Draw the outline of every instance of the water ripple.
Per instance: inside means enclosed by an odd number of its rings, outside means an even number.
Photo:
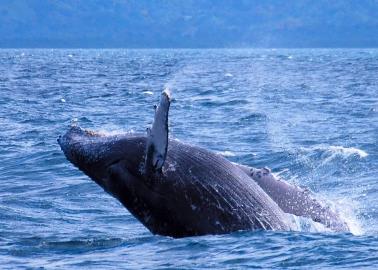
[[[374,268],[378,263],[378,181],[378,145],[377,85],[378,53],[377,49],[361,50],[328,50],[324,49],[280,50],[0,50],[0,148],[0,261],[2,269],[59,268],[167,269],[312,268]],[[172,137],[216,151],[232,161],[258,167],[268,166],[289,182],[306,186],[331,202],[355,227],[359,235],[324,233],[288,232],[238,232],[232,234],[175,239],[152,235],[116,201],[66,161],[55,140],[73,123],[112,134],[128,131],[143,132],[152,123],[153,104],[157,102],[161,89],[170,86],[174,96],[170,117],[170,129]]]

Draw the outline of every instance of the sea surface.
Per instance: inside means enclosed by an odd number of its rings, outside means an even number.
[[[251,268],[306,269],[341,268],[357,269],[378,267],[378,49],[360,49],[152,50],[38,50],[21,49],[17,50],[0,50],[0,269],[230,269]],[[291,183],[307,187],[345,218],[353,233],[336,233],[308,230],[290,232],[257,231],[177,239],[153,235],[143,226],[118,202],[67,161],[55,140],[72,125],[112,134],[127,132],[143,132],[153,121],[154,105],[158,102],[161,90],[170,87],[174,98],[170,112],[170,137],[212,150],[235,162],[257,167],[267,166]]]

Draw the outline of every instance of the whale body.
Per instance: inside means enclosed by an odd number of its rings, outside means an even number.
[[[228,233],[241,230],[298,230],[289,215],[290,209],[285,211],[279,205],[282,199],[277,203],[266,188],[252,177],[251,170],[233,163],[221,156],[205,149],[168,138],[168,113],[170,105],[170,94],[164,90],[159,105],[156,109],[154,122],[151,129],[148,129],[147,134],[128,134],[108,136],[72,126],[65,135],[59,137],[58,142],[68,160],[92,179],[106,191],[117,199],[147,228],[154,234],[178,237]],[[274,179],[270,183],[275,185]]]

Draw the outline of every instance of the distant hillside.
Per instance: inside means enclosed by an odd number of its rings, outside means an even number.
[[[206,0],[38,0],[0,0],[0,47],[158,47],[360,47],[378,47],[378,0],[299,0],[295,1],[281,0]]]

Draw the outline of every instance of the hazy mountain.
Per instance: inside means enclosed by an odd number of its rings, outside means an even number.
[[[294,1],[282,0],[267,0],[263,1],[251,0],[131,0],[0,0],[0,47],[378,47],[378,0],[298,0]]]

